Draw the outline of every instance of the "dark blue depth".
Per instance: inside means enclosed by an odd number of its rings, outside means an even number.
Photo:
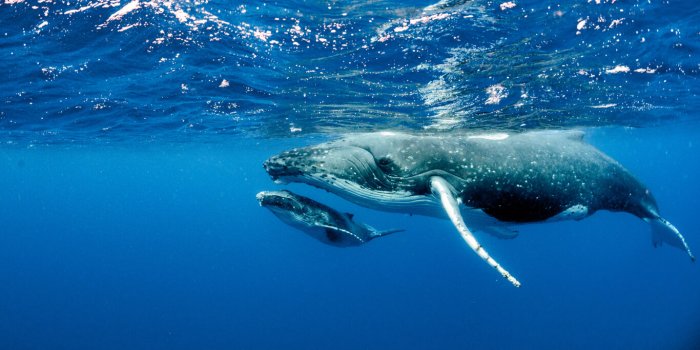
[[[97,147],[92,149],[72,148],[3,149],[0,180],[5,196],[0,203],[0,221],[4,223],[0,240],[0,343],[7,349],[177,349],[208,348],[276,349],[281,348],[318,349],[530,348],[607,349],[693,349],[698,343],[700,309],[698,269],[682,251],[668,247],[652,248],[648,226],[630,215],[600,212],[585,221],[523,226],[517,239],[505,240],[479,235],[492,254],[524,283],[521,289],[514,288],[480,261],[464,244],[447,220],[382,213],[355,207],[328,194],[297,185],[290,188],[342,210],[354,212],[358,219],[381,228],[404,227],[407,231],[372,241],[364,247],[343,249],[326,246],[283,224],[255,201],[257,191],[281,187],[269,181],[260,164],[271,153],[310,141],[270,141],[254,145],[236,141],[217,145],[151,146],[144,149]],[[669,128],[629,131],[608,129],[593,132],[588,139],[628,167],[655,192],[663,214],[679,227],[694,250],[700,249],[695,210],[700,204],[700,187],[696,181],[700,168],[693,161],[700,133],[695,129]]]

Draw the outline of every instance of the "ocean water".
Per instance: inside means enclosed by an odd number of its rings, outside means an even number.
[[[648,225],[628,214],[600,212],[582,221],[524,225],[515,240],[478,235],[491,254],[524,284],[520,289],[512,286],[470,252],[448,220],[379,212],[357,206],[309,186],[274,184],[261,166],[266,158],[286,149],[326,141],[348,132],[382,130],[441,133],[481,130],[519,131],[576,128],[586,132],[585,140],[619,161],[653,191],[663,215],[679,228],[696,254],[700,251],[697,210],[700,206],[700,117],[700,3],[693,1],[409,1],[118,1],[0,0],[0,349],[700,349],[700,268],[676,248],[652,248]],[[326,246],[279,221],[255,201],[257,191],[283,188],[314,198],[380,229],[407,228],[354,249]]]

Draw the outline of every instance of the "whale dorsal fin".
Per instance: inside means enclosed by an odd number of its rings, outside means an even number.
[[[583,131],[579,130],[567,130],[565,131],[561,131],[562,135],[566,138],[575,141],[583,141],[585,134]]]
[[[470,248],[491,266],[495,268],[502,276],[510,281],[514,286],[519,287],[521,283],[514,277],[497,262],[493,259],[483,247],[476,239],[464,222],[456,200],[450,185],[444,178],[437,176],[433,176],[430,180],[431,188],[433,192],[439,199],[445,211],[452,222]]]
[[[550,131],[543,131],[541,132],[553,135],[556,135],[560,137],[574,141],[580,141],[582,142],[585,135],[584,131],[578,130],[552,130]]]
[[[540,131],[534,131],[529,134],[535,135],[539,135],[556,136],[570,140],[583,142],[583,139],[585,135],[585,132],[580,130],[544,130]]]

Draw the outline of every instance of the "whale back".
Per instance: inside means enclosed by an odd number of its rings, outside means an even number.
[[[390,179],[394,188],[409,191],[418,194],[427,194],[431,191],[427,185],[429,176],[441,176],[448,180],[465,206],[481,209],[494,218],[508,222],[531,222],[547,220],[574,206],[586,206],[589,215],[598,210],[627,211],[641,218],[658,217],[656,203],[650,192],[621,165],[583,140],[583,133],[576,131],[543,131],[509,135],[505,134],[445,135],[419,136],[390,133],[352,136],[341,141],[367,150],[372,154],[383,174]]]

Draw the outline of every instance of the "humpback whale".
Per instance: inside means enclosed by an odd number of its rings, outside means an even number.
[[[398,229],[379,231],[370,226],[353,220],[354,215],[349,213],[341,213],[323,204],[306,197],[298,195],[289,191],[261,191],[256,196],[260,205],[267,208],[276,216],[286,223],[301,230],[316,239],[326,244],[339,247],[359,246],[375,238],[404,230]]]
[[[665,243],[684,250],[694,262],[694,257],[680,232],[660,215],[656,202],[650,191],[620,164],[583,140],[583,133],[578,131],[534,131],[522,133],[420,135],[386,132],[348,135],[338,140],[290,150],[269,158],[263,165],[272,179],[278,182],[299,182],[322,188],[353,202],[373,209],[449,218],[470,248],[517,287],[521,283],[492,258],[471,231],[482,231],[506,238],[513,238],[518,233],[509,229],[508,225],[569,219],[580,220],[600,210],[630,213],[651,224],[653,246]]]

